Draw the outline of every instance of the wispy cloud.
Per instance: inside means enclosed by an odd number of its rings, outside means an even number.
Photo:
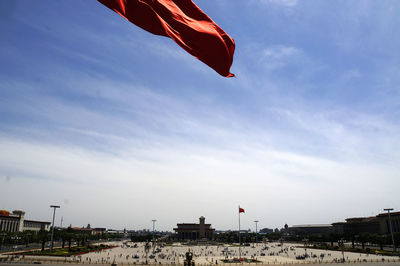
[[[295,56],[301,53],[302,52],[298,49],[294,47],[290,47],[281,45],[277,46],[275,46],[263,49],[263,56],[270,59],[282,59],[290,57]]]
[[[69,199],[71,209],[82,201],[91,202],[91,194],[79,196],[79,203],[74,198],[83,191],[69,192],[71,186],[91,186],[98,193],[113,196],[113,192],[109,193],[109,188],[117,182],[120,196],[121,201],[138,201],[153,189],[157,191],[157,195],[175,204],[180,211],[184,211],[187,216],[196,215],[195,211],[186,207],[215,205],[214,198],[203,198],[201,191],[218,195],[221,188],[229,189],[231,194],[224,196],[225,200],[219,203],[219,208],[228,210],[228,218],[219,220],[220,227],[227,228],[233,226],[229,220],[229,202],[241,201],[248,206],[256,205],[261,201],[270,201],[277,197],[287,197],[294,200],[302,194],[310,193],[322,197],[330,193],[340,196],[336,203],[348,200],[356,194],[360,205],[372,186],[382,192],[376,195],[387,201],[383,193],[392,190],[385,185],[388,181],[396,185],[398,165],[377,162],[365,164],[365,160],[360,160],[364,153],[362,152],[353,155],[345,154],[346,158],[330,158],[315,154],[279,148],[264,144],[262,133],[250,129],[245,133],[237,134],[233,132],[224,135],[224,147],[194,142],[180,138],[154,138],[151,145],[137,146],[128,139],[123,140],[124,147],[119,146],[117,154],[98,151],[82,146],[60,146],[60,144],[46,144],[42,142],[13,139],[3,136],[0,143],[1,149],[1,175],[13,177],[7,184],[20,184],[20,180],[28,184],[30,179],[50,190],[61,185],[66,189],[57,188],[57,195],[50,195],[53,199],[57,197]],[[316,132],[308,127],[313,137],[305,145],[313,145],[317,137],[326,137],[331,129]],[[149,201],[148,207],[163,215],[162,205]],[[204,210],[207,216],[217,217],[216,209]],[[97,200],[98,206],[107,205],[108,196]],[[325,206],[313,202],[308,202],[314,211]],[[291,210],[294,206],[288,202],[282,202],[281,206]],[[73,223],[86,223],[83,219],[71,218]],[[316,128],[325,126],[311,117]],[[283,136],[280,140],[276,135],[274,141],[287,141],[289,136]],[[309,219],[318,220],[312,213],[304,212]],[[377,175],[386,182],[375,183]],[[328,147],[338,147],[335,143],[327,142]],[[286,219],[296,220],[295,216],[285,215]],[[91,212],[102,211],[92,206]],[[165,217],[172,227],[174,221]],[[275,217],[275,222],[281,223],[285,222]],[[342,150],[338,150],[337,155],[344,154]],[[97,134],[91,134],[91,137],[98,138]],[[99,136],[108,140],[109,136]],[[302,126],[307,126],[301,119]],[[191,182],[186,182],[189,175]],[[186,202],[179,202],[184,197]],[[26,191],[28,197],[33,195]],[[136,191],[130,196],[131,190]],[[341,186],[344,181],[346,186]],[[341,191],[336,191],[339,186]]]

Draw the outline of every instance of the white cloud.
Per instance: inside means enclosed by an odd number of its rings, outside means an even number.
[[[301,50],[295,47],[280,45],[276,45],[278,46],[273,46],[265,48],[262,52],[262,56],[267,57],[265,58],[279,60],[292,57],[297,56],[301,54]]]
[[[177,221],[191,221],[201,214],[206,216],[216,228],[226,229],[235,227],[233,208],[239,203],[247,208],[252,215],[269,222],[270,227],[285,223],[332,222],[333,217],[346,218],[345,214],[354,215],[361,209],[379,208],[382,204],[395,205],[395,189],[398,185],[398,164],[371,160],[365,157],[369,151],[374,151],[377,157],[382,151],[374,144],[377,137],[366,139],[346,124],[335,121],[332,116],[288,110],[272,110],[280,114],[293,128],[305,130],[310,138],[294,134],[307,148],[300,151],[278,148],[290,138],[290,129],[270,134],[261,126],[255,126],[239,131],[225,129],[220,145],[203,142],[194,142],[175,137],[169,138],[155,137],[150,145],[138,145],[129,138],[118,139],[125,146],[115,146],[113,153],[96,151],[90,148],[38,142],[2,137],[0,143],[0,176],[9,177],[0,180],[0,186],[9,188],[2,197],[7,198],[4,207],[19,206],[30,209],[31,205],[14,193],[16,188],[28,198],[36,197],[31,187],[39,187],[48,194],[37,197],[37,204],[47,205],[53,202],[61,202],[71,224],[84,225],[97,219],[103,222],[101,226],[145,228],[155,213],[163,229],[170,230]],[[383,130],[380,134],[387,137],[387,133],[396,134],[399,129],[383,126],[382,120],[364,118],[365,124],[362,119],[357,119],[358,126],[367,134],[371,126]],[[321,138],[326,140],[324,149],[337,149],[334,154],[343,156],[338,158],[306,152]],[[332,217],[322,218],[314,214],[333,204],[345,206],[332,212]],[[219,128],[215,125],[207,125],[198,120],[195,132],[201,135]],[[106,140],[111,137],[100,132],[77,132]],[[265,213],[264,202],[269,202],[267,213],[274,213],[273,218]],[[276,147],[264,143],[265,138],[271,138]],[[304,210],[300,217],[296,211],[303,206]],[[100,217],[103,212],[108,213],[107,217]],[[118,208],[109,202],[118,202]],[[351,200],[352,206],[344,204]],[[135,209],[133,213],[123,211]],[[113,219],[116,215],[124,219]],[[279,209],[275,203],[279,199]],[[126,226],[125,221],[133,221]],[[300,197],[302,206],[297,203]],[[370,141],[370,146],[363,146]],[[391,157],[396,156],[392,150]],[[173,205],[173,210],[167,207]]]
[[[62,204],[70,223],[81,226],[97,220],[103,222],[98,226],[144,228],[155,212],[165,229],[170,230],[176,221],[194,221],[200,215],[205,215],[219,229],[235,228],[235,219],[232,209],[240,203],[248,209],[255,217],[269,222],[267,226],[274,227],[285,223],[332,222],[333,217],[345,218],[362,209],[376,209],[385,204],[394,206],[398,184],[399,143],[397,139],[400,129],[379,116],[370,116],[339,109],[324,111],[312,106],[291,105],[281,102],[279,107],[265,107],[264,103],[253,106],[258,115],[241,114],[244,110],[216,104],[204,94],[200,104],[189,98],[168,95],[143,86],[94,78],[79,78],[77,83],[67,79],[64,84],[74,93],[88,99],[110,102],[114,112],[104,112],[105,104],[99,109],[54,97],[31,94],[28,85],[13,84],[26,92],[23,97],[10,103],[9,112],[21,112],[39,121],[46,121],[46,126],[15,126],[14,132],[27,133],[11,137],[4,132],[0,142],[0,180],[0,186],[9,188],[1,198],[5,208],[36,209],[15,193],[17,189],[28,198],[37,198],[36,204],[44,207],[54,202]],[[282,60],[303,53],[294,47],[274,46],[264,50],[266,57]],[[345,205],[350,199],[358,208],[347,206],[335,211],[324,220],[315,214],[334,204]],[[48,193],[36,197],[37,191],[31,187],[39,187]],[[308,206],[301,216],[296,212],[304,206]],[[276,203],[277,198],[285,212],[281,212]],[[123,210],[138,209],[134,215]],[[102,217],[101,212],[108,212],[110,217]],[[264,202],[271,203],[266,212]],[[274,213],[273,219],[265,213]],[[118,209],[111,201],[118,202]],[[132,221],[131,225],[120,221]],[[166,211],[173,204],[173,210]],[[386,183],[394,184],[387,188]]]
[[[302,66],[302,70],[306,64],[307,66],[307,71],[311,71],[315,67],[313,62],[311,63],[307,57],[306,53],[299,48],[293,46],[289,46],[281,44],[273,45],[265,45],[258,43],[251,43],[245,47],[244,51],[246,55],[246,61],[240,62],[238,63],[244,65],[245,69],[249,69],[251,70],[255,68],[257,69],[257,74],[267,75],[273,73],[274,71],[281,70],[287,67],[295,67]],[[273,86],[277,78],[269,77],[262,82],[271,83],[267,86]],[[251,71],[247,75],[255,75]]]

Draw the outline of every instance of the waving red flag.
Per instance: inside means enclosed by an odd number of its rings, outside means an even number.
[[[235,76],[229,72],[232,64],[235,45],[234,40],[228,35],[199,8],[190,0],[97,0],[131,22],[147,31],[157,35],[165,36],[172,39],[185,50],[212,68],[221,75],[227,77]]]
[[[239,207],[239,213],[245,213],[245,210],[244,209]]]

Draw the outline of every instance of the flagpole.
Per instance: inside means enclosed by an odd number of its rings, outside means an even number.
[[[238,231],[239,237],[239,259],[241,259],[241,244],[240,229],[240,204],[239,207],[238,211],[239,219],[239,233]]]

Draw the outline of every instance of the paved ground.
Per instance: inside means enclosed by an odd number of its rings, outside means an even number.
[[[400,263],[396,262],[397,263],[389,262],[382,263],[376,262],[366,262],[362,263],[344,263],[346,264],[340,263],[333,263],[335,264],[327,263],[321,263],[313,264],[311,265],[318,266],[332,266],[336,265],[336,266],[340,265],[353,266],[399,266],[400,264]],[[37,264],[27,263],[0,263],[0,265],[8,266],[12,265],[19,266],[32,266]],[[47,266],[51,265],[58,266],[63,266],[67,265],[74,266],[82,266],[82,264],[75,264],[71,263],[65,264],[43,263],[39,265]],[[103,266],[107,264],[92,264],[90,265],[97,266]],[[289,266],[294,264],[276,264],[276,265]],[[252,264],[242,264],[240,265],[247,266]],[[256,265],[260,266],[263,264],[258,264]],[[270,265],[274,265],[275,264],[268,264]]]
[[[60,258],[38,257],[24,256],[25,263],[40,260],[44,263],[51,258],[51,265],[61,264],[67,262],[75,264],[77,263],[94,264],[110,264],[114,262],[120,265],[146,264],[146,259],[149,264],[160,264],[164,265],[183,264],[185,254],[189,249],[193,252],[196,265],[200,265],[223,264],[220,259],[229,258],[235,258],[239,257],[239,247],[227,245],[221,246],[192,246],[178,245],[159,247],[151,248],[146,258],[144,243],[135,244],[131,242],[114,242],[118,247],[113,249],[100,251],[69,258]],[[268,243],[267,245],[259,244],[254,247],[242,247],[240,251],[243,257],[249,258],[254,258],[260,261],[264,264],[303,264],[326,265],[326,263],[333,263],[337,264],[344,256],[347,265],[357,264],[370,265],[400,265],[400,259],[392,257],[345,252],[320,250],[310,249],[306,249],[290,244],[283,244],[281,247],[279,243]],[[305,255],[307,253],[307,257],[303,259],[296,259],[296,257]]]
[[[367,262],[369,263],[361,263],[363,264],[358,263],[354,263],[336,264],[338,263],[332,264],[324,264],[326,263],[320,264],[313,264],[311,265],[318,266],[332,266],[336,265],[336,266],[340,265],[353,266],[383,266],[396,266],[400,265],[399,263],[383,263],[385,264],[379,263],[373,263]],[[27,263],[0,263],[0,265],[9,266],[13,265],[14,266],[32,266],[37,264]],[[47,266],[51,265],[56,266],[64,266],[67,264],[47,264],[43,263],[42,266]],[[68,264],[66,265],[75,266],[82,266],[82,264]],[[90,265],[97,266],[103,266],[106,264],[92,264]],[[293,265],[294,264],[277,264],[283,266],[288,265],[286,266]],[[251,264],[245,264],[247,266]],[[259,266],[262,264],[256,264]]]

